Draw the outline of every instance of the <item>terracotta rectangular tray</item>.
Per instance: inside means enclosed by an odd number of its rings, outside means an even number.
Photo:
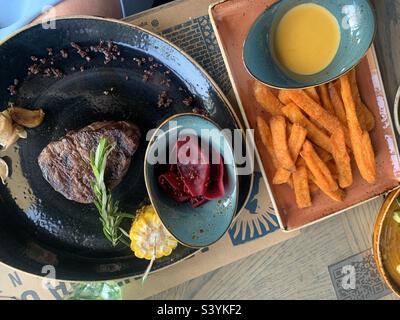
[[[271,183],[275,171],[272,165],[268,154],[255,131],[256,156],[260,164],[261,170],[280,222],[281,228],[287,231],[295,230],[340,213],[361,204],[398,187],[400,183],[400,172],[399,155],[392,122],[376,57],[374,48],[371,48],[357,67],[358,82],[363,100],[373,112],[377,121],[376,129],[372,132],[371,137],[376,154],[377,166],[377,182],[373,185],[367,184],[360,176],[357,169],[353,170],[355,176],[353,186],[347,190],[347,195],[344,203],[336,203],[321,193],[314,195],[312,208],[298,209],[295,200],[293,191],[286,185],[278,186]],[[256,115],[261,112],[261,108],[255,100],[252,94],[252,86],[255,81],[246,70],[242,58],[242,49],[245,38],[253,22],[263,11],[275,2],[274,0],[229,0],[210,5],[209,12],[214,30],[224,58],[233,87],[245,124],[249,128],[255,128]]]

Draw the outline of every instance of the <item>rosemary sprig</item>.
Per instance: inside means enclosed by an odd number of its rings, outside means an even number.
[[[126,213],[119,212],[119,205],[118,201],[114,201],[111,194],[108,191],[105,184],[105,171],[108,157],[115,147],[115,143],[110,145],[106,138],[101,138],[95,154],[91,154],[91,166],[95,179],[91,184],[95,199],[94,198],[94,203],[100,215],[100,221],[102,222],[104,235],[112,244],[114,246],[121,242],[129,246],[129,244],[122,238],[123,234],[120,226],[124,218],[131,218],[132,216]]]
[[[100,215],[100,221],[102,222],[104,234],[114,247],[120,243],[130,247],[129,241],[128,241],[123,237],[129,238],[129,233],[120,226],[124,218],[133,220],[135,216],[128,213],[119,211],[119,205],[118,201],[114,201],[111,194],[108,191],[105,184],[105,171],[108,157],[115,147],[115,144],[109,144],[106,138],[101,138],[95,154],[91,154],[90,159],[91,166],[95,179],[91,184],[91,186],[95,196],[94,203]],[[146,270],[142,279],[142,284],[144,283],[151,270],[151,269],[156,258],[156,253],[157,243],[154,239],[153,256]]]

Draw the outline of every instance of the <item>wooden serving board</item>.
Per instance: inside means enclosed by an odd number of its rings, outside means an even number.
[[[376,57],[374,48],[371,48],[357,67],[357,75],[362,99],[375,115],[376,121],[376,129],[370,134],[376,154],[377,168],[377,182],[371,186],[362,179],[356,167],[353,168],[354,176],[354,183],[352,187],[346,190],[347,194],[344,203],[334,202],[320,192],[313,196],[313,207],[298,210],[293,192],[288,185],[277,186],[271,183],[275,170],[257,132],[255,130],[256,157],[260,161],[260,166],[274,205],[279,217],[282,229],[289,231],[295,230],[340,213],[377,197],[399,186],[400,178],[399,155],[392,122]],[[210,6],[209,12],[216,36],[219,43],[245,124],[249,128],[256,128],[255,121],[257,114],[263,113],[262,107],[258,105],[252,93],[252,87],[255,81],[247,71],[243,63],[242,50],[245,38],[256,18],[271,5],[276,1],[272,0],[227,0]]]

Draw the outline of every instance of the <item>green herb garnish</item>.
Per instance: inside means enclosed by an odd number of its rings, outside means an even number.
[[[126,237],[129,239],[129,233],[120,227],[124,218],[132,219],[136,218],[133,215],[119,211],[119,205],[118,201],[114,201],[111,194],[107,189],[105,183],[105,171],[108,157],[115,147],[115,144],[109,144],[107,138],[101,138],[95,154],[91,154],[90,159],[92,169],[95,179],[91,184],[92,189],[95,197],[94,203],[100,215],[100,221],[102,222],[104,234],[114,247],[121,243],[129,247],[130,247],[129,243],[123,238]],[[143,276],[142,283],[143,284],[151,270],[153,264],[156,258],[156,238],[154,241],[154,254]]]
[[[105,184],[105,171],[108,157],[115,147],[115,144],[109,144],[107,138],[101,138],[95,154],[91,154],[91,166],[95,179],[91,184],[95,198],[94,203],[100,215],[100,221],[102,222],[104,235],[112,244],[114,246],[121,242],[128,246],[130,246],[123,237],[125,234],[120,226],[124,218],[134,218],[134,216],[119,211],[119,205],[118,201],[114,201],[111,194],[108,191]]]

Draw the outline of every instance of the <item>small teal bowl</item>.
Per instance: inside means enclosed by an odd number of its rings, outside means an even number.
[[[164,121],[153,135],[148,145],[145,157],[144,172],[146,185],[150,200],[166,229],[183,245],[194,248],[206,247],[216,242],[225,234],[232,222],[237,210],[238,190],[237,168],[234,159],[234,155],[228,138],[225,134],[215,123],[203,116],[194,114],[178,114]],[[160,165],[154,160],[164,154],[168,156],[171,149],[168,142],[174,142],[180,134],[184,135],[189,134],[195,135],[206,141],[211,141],[213,149],[219,152],[224,160],[224,178],[225,196],[217,200],[211,200],[194,209],[189,203],[178,203],[166,195],[158,184],[158,169]]]
[[[282,89],[299,89],[317,86],[331,81],[339,77],[348,71],[360,61],[372,44],[376,29],[376,23],[375,14],[371,4],[368,0],[280,0],[260,15],[254,23],[245,41],[243,52],[244,63],[250,74],[258,80],[271,87]],[[274,50],[274,35],[280,20],[289,10],[298,5],[306,3],[314,3],[324,7],[332,13],[338,21],[341,33],[341,42],[337,54],[329,66],[317,74],[309,75],[300,75],[289,72],[282,67],[275,57]]]

